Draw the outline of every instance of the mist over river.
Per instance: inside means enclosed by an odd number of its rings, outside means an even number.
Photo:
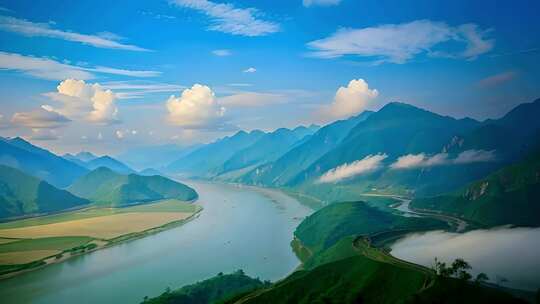
[[[434,257],[446,262],[450,262],[457,258],[463,258],[471,264],[474,275],[480,272],[486,273],[492,282],[496,282],[502,278],[509,280],[502,284],[509,287],[530,290],[535,290],[540,287],[540,229],[500,227],[488,230],[476,230],[461,234],[436,231],[424,233],[412,234],[396,242],[392,247],[391,254],[399,258],[429,267],[433,265]]]
[[[294,230],[301,220],[311,211],[292,198],[278,191],[220,184],[197,182],[186,182],[199,193],[200,197],[196,203],[204,208],[200,216],[183,225],[160,233],[81,256],[9,279],[0,281],[0,299],[3,304],[14,303],[140,303],[145,295],[151,297],[161,294],[166,287],[175,288],[214,276],[221,271],[225,273],[243,269],[248,275],[266,280],[276,280],[284,277],[295,269],[299,263],[290,246]]]

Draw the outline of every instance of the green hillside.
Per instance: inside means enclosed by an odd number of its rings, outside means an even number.
[[[342,202],[340,203],[334,203],[319,210],[308,217],[298,226],[294,234],[301,241],[303,245],[309,247],[312,252],[320,251],[329,248],[343,238],[348,236],[363,235],[370,235],[381,232],[392,230],[418,230],[443,229],[449,227],[443,222],[432,219],[416,217],[405,217],[386,212],[362,202]]]
[[[275,160],[288,151],[299,141],[305,137],[310,135],[317,130],[317,127],[313,126],[309,128],[303,127],[299,127],[293,130],[282,128],[270,133],[268,133],[263,136],[257,141],[248,147],[237,152],[223,164],[220,170],[220,174],[231,171],[258,164],[269,162]]]
[[[56,212],[75,207],[82,206],[90,202],[85,199],[79,198],[64,190],[58,189],[48,183],[26,174],[14,168],[0,165],[0,218],[5,218],[44,213]]]
[[[197,198],[197,193],[193,189],[183,184],[161,176],[142,176],[134,174],[125,175],[119,174],[105,167],[101,167],[91,172],[74,182],[67,190],[77,195],[88,199],[100,205],[121,206],[141,202],[153,201],[172,198],[187,201]]]
[[[458,191],[444,195],[426,198],[420,198],[412,201],[411,206],[415,208],[435,210],[461,217],[485,226],[493,226],[509,224],[523,226],[540,226],[540,149],[521,162],[505,167],[486,177],[473,183]]]
[[[26,141],[18,137],[10,139],[0,138],[0,164],[18,169],[30,175],[46,181],[56,187],[62,188],[71,184],[74,180],[87,173],[87,169],[52,153],[44,149],[37,147]]]
[[[185,286],[179,289],[172,291],[167,291],[155,298],[145,300],[143,303],[148,304],[200,304],[220,302],[236,295],[246,293],[259,288],[267,287],[269,284],[256,279],[251,278],[245,275],[241,270],[231,274],[219,274],[212,278],[190,285]]]
[[[261,166],[241,177],[240,181],[253,184],[273,185],[280,186],[284,185],[323,155],[338,145],[341,141],[355,125],[364,120],[372,114],[369,110],[354,117],[344,120],[336,121],[321,128],[303,143],[296,146],[275,161]]]

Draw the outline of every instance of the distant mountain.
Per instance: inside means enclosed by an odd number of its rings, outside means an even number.
[[[368,118],[374,112],[366,111],[358,115],[345,120],[337,121],[321,128],[303,142],[299,144],[273,162],[258,167],[239,179],[243,182],[259,184],[281,186],[286,184],[293,178],[322,156],[337,146],[348,134],[350,130],[360,122]]]
[[[215,169],[220,167],[223,163],[231,157],[237,152],[248,147],[260,139],[265,133],[259,130],[255,130],[248,133],[244,131],[240,131],[229,137],[225,137],[214,142],[203,146],[169,164],[166,169],[171,173],[183,173],[184,175],[206,177],[216,175]]]
[[[160,168],[165,167],[174,161],[179,159],[188,154],[201,147],[201,145],[199,144],[188,146],[182,146],[174,144],[165,144],[167,145],[143,146],[129,149],[123,153],[116,156],[115,158],[121,161],[131,167],[138,170],[142,170],[146,168]]]
[[[88,200],[77,197],[66,191],[58,189],[46,182],[38,179],[14,168],[0,165],[0,218],[2,219],[27,215],[33,215],[60,211],[89,204]]]
[[[69,191],[81,197],[86,198],[99,205],[120,206],[157,200],[171,198],[187,201],[197,198],[197,193],[191,188],[183,184],[161,176],[142,176],[134,174],[125,175],[117,173],[110,169],[104,167],[100,167],[77,180],[68,189]]]
[[[126,165],[115,159],[109,156],[103,156],[94,159],[90,161],[86,162],[85,167],[90,170],[96,169],[100,167],[105,167],[110,169],[118,173],[123,174],[135,173],[135,171]]]
[[[458,150],[475,149],[492,150],[496,150],[501,158],[511,161],[515,161],[523,157],[530,151],[531,147],[540,137],[540,103],[540,98],[533,102],[520,104],[510,111],[500,119],[491,119],[484,122],[475,128],[458,136],[448,145],[447,150],[451,152]]]
[[[74,180],[88,172],[87,169],[52,153],[44,149],[37,147],[26,141],[18,137],[10,139],[0,139],[0,163],[12,167],[19,169],[28,174],[44,180],[57,187],[65,187],[72,183]]]
[[[70,153],[67,153],[62,156],[64,158],[81,166],[85,167],[87,162],[91,161],[99,157],[89,152],[82,151],[74,155]]]
[[[138,174],[144,176],[162,175],[163,177],[163,173],[160,172],[160,171],[153,168],[147,168],[145,169],[140,171]]]
[[[429,209],[455,215],[488,227],[503,225],[534,226],[540,226],[540,149],[537,150],[520,162],[503,168],[484,178],[474,182],[460,190],[448,194],[427,198],[414,199],[411,204],[414,208]]]
[[[224,173],[230,171],[236,170],[250,166],[266,163],[275,160],[288,151],[298,142],[306,137],[311,135],[318,130],[318,126],[313,125],[309,127],[298,127],[292,130],[284,128],[280,128],[273,132],[265,134],[261,138],[251,145],[237,152],[222,165],[219,173]]]

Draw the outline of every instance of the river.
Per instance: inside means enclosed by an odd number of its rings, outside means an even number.
[[[140,303],[145,296],[157,296],[167,287],[174,288],[213,276],[220,272],[228,273],[242,268],[248,275],[267,280],[276,280],[284,277],[300,265],[290,246],[294,229],[311,211],[292,198],[280,192],[266,189],[200,182],[187,182],[201,195],[196,203],[204,208],[200,216],[181,226],[153,235],[81,256],[9,279],[0,281],[0,299],[6,303]]]

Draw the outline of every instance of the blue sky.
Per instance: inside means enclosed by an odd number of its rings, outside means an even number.
[[[161,1],[0,1],[0,136],[20,135],[60,153],[87,150],[99,153],[118,153],[133,146],[169,143],[188,144],[207,141],[243,129],[271,129],[314,123],[321,124],[353,115],[365,109],[377,109],[391,101],[407,102],[442,114],[480,119],[499,117],[516,105],[540,97],[540,29],[537,25],[540,4],[536,1],[455,1],[444,3],[429,1],[371,1],[331,0],[245,1],[167,0]]]

